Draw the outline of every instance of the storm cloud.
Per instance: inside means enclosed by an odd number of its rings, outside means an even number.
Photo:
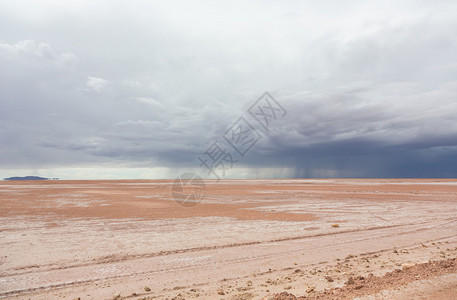
[[[202,171],[198,157],[216,141],[223,142],[223,134],[242,115],[257,128],[262,137],[226,174],[226,178],[343,177],[457,177],[457,3],[453,1],[382,1],[229,1],[44,1],[18,1],[0,2],[0,176],[5,177],[16,175],[38,175],[68,179],[89,178],[173,178],[183,171]],[[276,120],[267,132],[249,115],[248,109],[267,90],[287,112],[285,116]]]

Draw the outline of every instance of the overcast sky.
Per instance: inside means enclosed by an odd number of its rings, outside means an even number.
[[[242,116],[261,138],[244,156],[238,155],[225,143],[226,154],[231,152],[234,163],[224,176],[228,178],[346,177],[457,177],[457,1],[275,1],[43,1],[1,0],[0,6],[0,176],[37,175],[67,179],[102,178],[173,178],[184,171],[193,171],[205,177],[208,173],[199,160],[215,141],[222,143],[224,134]],[[285,114],[272,121],[267,132],[247,111],[267,90],[284,109]]]

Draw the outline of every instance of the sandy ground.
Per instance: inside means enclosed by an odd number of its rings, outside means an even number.
[[[207,181],[206,199],[194,207],[181,207],[171,197],[171,181],[0,181],[0,298],[23,299],[279,299],[392,299],[457,299],[457,180],[226,180],[221,182]]]

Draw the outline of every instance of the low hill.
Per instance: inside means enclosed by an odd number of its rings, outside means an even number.
[[[23,177],[14,177],[4,178],[4,180],[49,180],[49,178],[47,178],[36,176],[27,176]]]

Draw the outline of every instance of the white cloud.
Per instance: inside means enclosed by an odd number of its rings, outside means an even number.
[[[88,77],[87,84],[88,87],[98,93],[100,93],[110,82],[107,80],[101,78],[93,77]]]
[[[130,79],[124,79],[122,82],[122,84],[128,87],[134,88],[138,88],[142,87],[142,85],[138,80]]]
[[[141,103],[147,104],[153,106],[160,107],[163,105],[160,102],[153,98],[147,97],[137,97],[136,100]]]
[[[73,53],[63,53],[57,54],[49,44],[42,42],[38,43],[33,40],[23,40],[14,44],[0,43],[0,55],[12,60],[16,60],[24,63],[28,63],[38,65],[72,66],[78,62],[79,60]]]

